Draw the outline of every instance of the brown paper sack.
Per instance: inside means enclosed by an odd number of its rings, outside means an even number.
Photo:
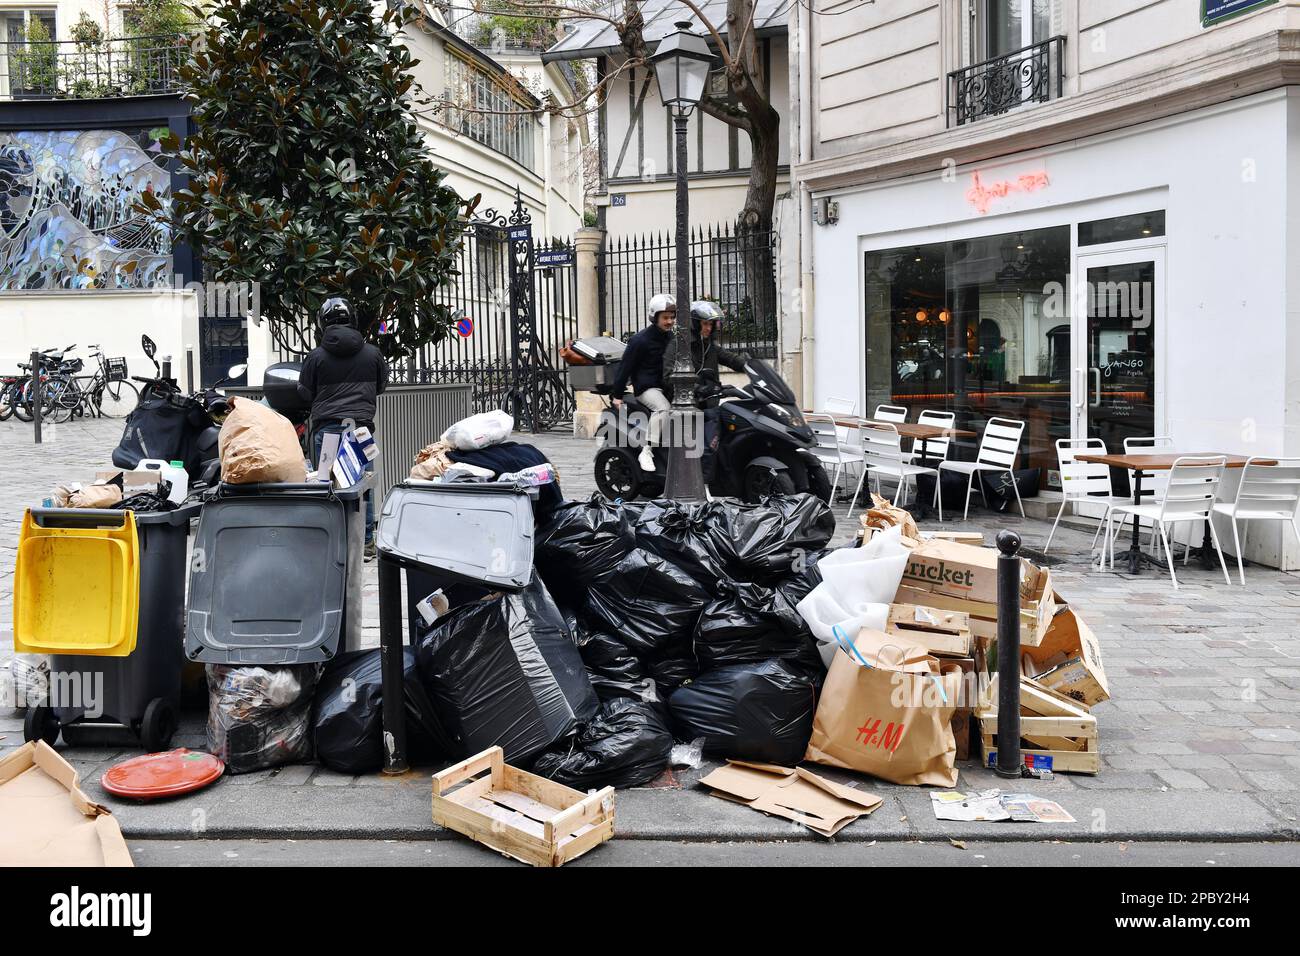
[[[92,484],[84,487],[79,491],[70,495],[67,503],[70,508],[85,508],[112,509],[123,501],[123,490],[116,484]]]
[[[919,530],[911,514],[904,509],[895,506],[882,496],[871,493],[872,507],[862,514],[860,519],[864,529],[882,530],[890,527],[899,526],[904,537],[919,540],[920,536]]]
[[[956,743],[950,720],[958,705],[962,681],[960,667],[945,668],[922,647],[878,631],[863,628],[855,644],[869,666],[864,665],[842,647],[834,655],[814,718],[813,729],[805,760],[860,771],[897,784],[951,787],[957,785]]]
[[[231,409],[220,429],[219,446],[222,480],[232,484],[273,483],[303,483],[306,479],[306,468],[302,451],[295,429],[291,422],[268,407],[246,398],[230,397]]]
[[[432,480],[441,476],[454,464],[446,453],[452,448],[449,442],[439,441],[424,447],[416,456],[415,462],[408,476],[413,479]]]

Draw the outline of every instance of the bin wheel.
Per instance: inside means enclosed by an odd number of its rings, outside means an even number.
[[[24,741],[29,742],[42,740],[52,747],[59,738],[60,730],[60,721],[49,706],[34,706],[28,708],[24,722]]]
[[[171,740],[177,728],[177,718],[174,706],[166,699],[158,698],[151,700],[145,711],[140,728],[140,738],[145,751],[151,753],[166,750],[170,746]]]

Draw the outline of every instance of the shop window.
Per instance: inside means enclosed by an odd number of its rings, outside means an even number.
[[[1165,236],[1165,210],[1157,210],[1150,212],[1079,223],[1078,228],[1078,246],[1085,246]]]
[[[869,414],[880,403],[906,406],[912,422],[923,409],[954,410],[958,426],[981,433],[987,419],[999,415],[1027,423],[1019,467],[1040,468],[1044,488],[1048,470],[1056,467],[1054,440],[1071,435],[1069,294],[1070,227],[1062,226],[965,240],[884,250],[865,254],[866,332],[866,408]]]

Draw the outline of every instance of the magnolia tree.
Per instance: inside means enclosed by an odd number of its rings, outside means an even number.
[[[184,141],[164,141],[189,177],[188,187],[174,192],[169,204],[149,193],[143,207],[173,222],[179,236],[200,250],[206,280],[255,286],[261,312],[278,344],[294,354],[310,349],[319,334],[314,318],[322,301],[335,295],[350,299],[364,332],[389,358],[404,358],[448,333],[451,311],[437,300],[438,288],[455,280],[461,217],[472,212],[479,197],[466,201],[444,183],[445,172],[435,167],[412,113],[414,59],[396,37],[408,15],[402,6],[388,6],[381,15],[362,0],[224,0],[203,10],[208,24],[197,35],[192,58],[181,71],[197,130]]]

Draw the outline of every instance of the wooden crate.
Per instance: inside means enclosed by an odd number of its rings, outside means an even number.
[[[589,795],[505,764],[501,747],[493,747],[433,775],[432,821],[490,847],[507,856],[535,866],[560,866],[612,837],[614,830],[614,790],[611,786]]]
[[[1021,752],[1028,765],[1057,772],[1096,774],[1100,771],[1097,722],[1086,707],[1028,678],[1021,678],[1021,738],[1029,747],[1022,746]],[[989,767],[996,753],[997,713],[994,709],[983,709],[977,715],[980,724],[981,762]],[[990,698],[996,703],[996,686]]]

